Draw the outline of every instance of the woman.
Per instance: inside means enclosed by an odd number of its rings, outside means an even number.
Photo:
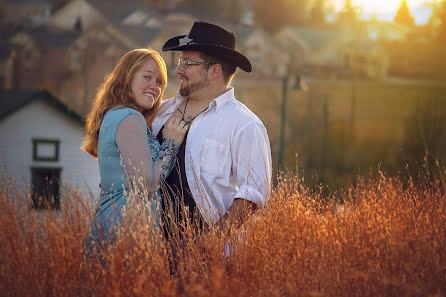
[[[123,56],[96,95],[94,106],[87,118],[86,125],[86,134],[83,144],[83,149],[93,157],[98,159],[101,181],[101,200],[93,221],[91,230],[84,239],[87,249],[91,254],[93,244],[110,244],[116,240],[116,233],[122,218],[122,213],[127,203],[138,201],[143,201],[149,197],[151,208],[151,213],[155,218],[159,215],[157,210],[158,200],[156,193],[159,188],[160,179],[166,177],[172,169],[178,149],[187,131],[188,127],[184,121],[174,120],[168,122],[167,127],[163,133],[164,142],[160,145],[149,128],[161,103],[161,99],[167,83],[167,74],[165,62],[157,51],[146,49],[134,49]]]

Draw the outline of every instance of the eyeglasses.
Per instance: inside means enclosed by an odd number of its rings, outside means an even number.
[[[178,66],[185,70],[188,69],[189,66],[200,65],[213,65],[217,63],[209,62],[199,62],[187,60],[181,59],[183,58],[178,58]]]

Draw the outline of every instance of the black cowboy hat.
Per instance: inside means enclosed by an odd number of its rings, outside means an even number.
[[[195,22],[188,35],[184,35],[171,38],[164,45],[162,49],[164,51],[201,51],[212,56],[219,57],[233,63],[245,72],[252,72],[252,67],[250,61],[243,55],[235,50],[236,38],[234,33],[230,32],[219,26],[207,22],[199,21],[200,22]]]

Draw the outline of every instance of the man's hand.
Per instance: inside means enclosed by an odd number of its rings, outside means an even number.
[[[231,206],[221,220],[217,223],[217,227],[223,236],[229,236],[232,228],[239,229],[242,225],[247,219],[257,208],[257,204],[247,200],[239,198],[236,198]]]

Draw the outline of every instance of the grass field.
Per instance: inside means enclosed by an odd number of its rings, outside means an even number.
[[[438,169],[432,182],[427,182],[418,187],[378,173],[373,179],[359,181],[344,193],[342,205],[310,192],[297,177],[282,179],[265,207],[251,216],[242,229],[234,229],[227,238],[213,230],[185,243],[177,257],[177,267],[171,274],[169,258],[171,250],[162,241],[153,245],[146,222],[137,210],[131,212],[132,221],[121,225],[121,234],[115,246],[110,246],[104,258],[105,267],[100,264],[97,257],[88,258],[82,248],[81,241],[88,227],[94,209],[74,192],[66,189],[62,198],[63,203],[61,212],[37,212],[24,202],[14,186],[3,180],[0,192],[0,204],[2,211],[0,218],[0,291],[3,296],[269,296],[446,296],[446,170]],[[226,256],[225,243],[231,244],[230,255]]]

